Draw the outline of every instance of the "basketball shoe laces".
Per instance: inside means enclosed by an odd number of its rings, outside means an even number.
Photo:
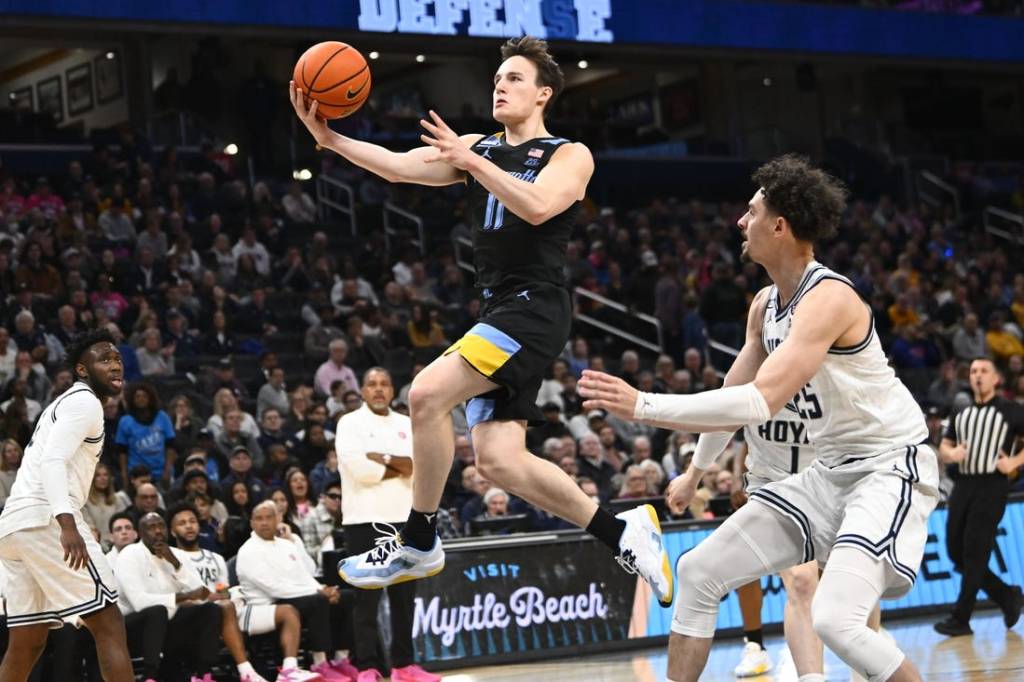
[[[403,543],[399,532],[392,524],[380,522],[373,522],[372,525],[373,530],[383,535],[375,539],[375,546],[368,558],[368,563],[375,564],[383,564],[390,555],[400,550]]]
[[[626,549],[619,555],[614,558],[620,566],[629,574],[638,575],[638,570],[636,566],[636,558],[634,553],[631,549]]]

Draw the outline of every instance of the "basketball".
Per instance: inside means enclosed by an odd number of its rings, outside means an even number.
[[[345,117],[357,111],[367,99],[371,88],[371,76],[368,64],[362,54],[352,46],[336,41],[326,41],[312,46],[301,56],[294,67],[293,78],[296,88],[300,88],[307,99],[307,106],[311,98],[319,103],[317,113],[325,119],[336,119]]]

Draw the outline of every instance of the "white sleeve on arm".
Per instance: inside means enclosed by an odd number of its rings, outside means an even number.
[[[41,473],[43,489],[54,517],[63,513],[72,514],[74,510],[71,504],[68,481],[68,464],[86,438],[103,433],[102,409],[92,392],[84,392],[65,398],[51,414],[55,421],[49,431],[46,442],[42,444]]]
[[[716,460],[722,453],[731,439],[733,434],[732,432],[707,432],[699,435],[698,441],[692,459],[692,466],[702,470],[707,470]]]
[[[634,418],[644,421],[684,424],[711,429],[734,427],[739,424],[746,425],[757,425],[771,418],[771,413],[764,397],[752,382],[691,395],[639,393],[634,412]]]

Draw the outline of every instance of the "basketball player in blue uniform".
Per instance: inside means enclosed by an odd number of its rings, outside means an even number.
[[[774,284],[758,293],[750,308],[745,342],[721,389],[690,396],[643,394],[616,377],[586,370],[579,384],[587,409],[605,409],[623,418],[692,431],[716,432],[694,456],[695,466],[703,468],[718,455],[735,427],[764,423],[788,404],[794,409],[815,448],[818,459],[803,472],[763,486],[705,541],[680,558],[675,569],[681,585],[669,643],[669,680],[695,682],[706,664],[721,598],[730,591],[764,575],[814,560],[826,564],[811,607],[814,632],[852,669],[872,682],[921,680],[919,672],[891,640],[867,627],[868,616],[880,598],[897,598],[912,589],[927,537],[926,519],[938,501],[938,470],[935,452],[925,443],[929,433],[919,406],[889,366],[873,325],[871,310],[849,281],[814,260],[814,242],[828,235],[838,223],[845,204],[845,191],[836,180],[797,157],[783,156],[768,163],[753,174],[758,187],[739,223],[746,255],[766,268]]]
[[[563,86],[563,74],[542,41],[526,37],[508,41],[502,48],[503,62],[494,76],[492,114],[505,129],[500,133],[456,135],[434,111],[422,122],[424,146],[402,154],[336,134],[316,117],[316,102],[307,110],[302,92],[291,84],[292,105],[319,145],[390,181],[437,186],[466,183],[472,218],[475,268],[483,300],[480,322],[414,378],[409,395],[413,435],[413,501],[411,514],[399,533],[369,552],[348,558],[338,565],[343,579],[358,587],[375,588],[436,574],[444,567],[444,553],[436,530],[436,514],[455,450],[450,411],[464,401],[479,472],[494,484],[555,515],[584,528],[610,547],[626,570],[643,576],[661,602],[671,603],[673,575],[663,548],[657,515],[649,505],[615,516],[599,508],[557,465],[531,455],[525,445],[526,423],[543,419],[535,400],[546,368],[562,350],[569,336],[572,310],[564,274],[565,254],[570,232],[595,164],[586,146],[549,134],[543,116]]]

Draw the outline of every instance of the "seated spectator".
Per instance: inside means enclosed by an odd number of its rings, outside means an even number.
[[[230,487],[225,491],[223,501],[228,512],[229,518],[234,517],[245,519],[247,523],[254,505],[248,487],[243,481],[234,481]],[[228,552],[227,555],[232,556],[234,552]]]
[[[229,468],[228,474],[223,478],[222,487],[227,490],[237,482],[242,482],[247,486],[251,498],[256,502],[261,501],[266,493],[265,487],[253,470],[253,459],[249,451],[245,446],[239,445],[233,449],[228,460]]]
[[[334,309],[329,301],[324,300],[319,303],[316,309],[316,321],[309,325],[305,333],[303,347],[306,357],[316,360],[326,360],[329,356],[331,342],[340,339],[344,339],[344,332],[333,323]]]
[[[472,535],[480,533],[473,527],[477,521],[495,519],[509,516],[509,495],[503,490],[496,487],[492,487],[483,495],[483,512],[472,519],[470,527]],[[499,534],[508,534],[509,530],[504,530]]]
[[[257,419],[262,420],[265,409],[274,408],[281,412],[287,411],[289,404],[288,395],[285,385],[285,373],[283,368],[277,367],[270,370],[267,382],[260,389],[257,396]]]
[[[292,456],[286,446],[280,443],[272,443],[266,451],[266,465],[260,477],[270,486],[277,487],[283,487],[286,473],[293,468],[301,468],[301,464],[298,459]]]
[[[579,453],[577,462],[580,474],[594,481],[598,486],[603,500],[607,501],[612,495],[612,485],[611,480],[617,471],[605,460],[600,441],[597,435],[593,433],[586,433],[579,440]]]
[[[288,192],[281,200],[282,206],[289,221],[298,225],[315,223],[317,219],[317,211],[316,206],[309,194],[304,192],[300,181],[293,181],[289,186]]]
[[[647,478],[648,488],[655,496],[659,495],[663,492],[665,481],[665,473],[661,466],[654,460],[648,459],[641,462],[639,465]]]
[[[292,434],[302,431],[306,425],[306,415],[310,404],[310,400],[305,391],[297,389],[291,393],[290,398],[289,408],[285,416],[284,430]]]
[[[51,389],[51,383],[42,366],[36,364],[29,352],[24,350],[19,350],[15,357],[15,370],[13,376],[9,379],[6,387],[7,391],[13,393],[18,380],[24,382],[24,386],[18,389],[26,400],[32,400],[42,404],[46,401]]]
[[[284,490],[288,500],[288,518],[298,525],[301,530],[301,523],[304,518],[314,511],[316,504],[316,499],[311,496],[307,477],[301,469],[294,469],[286,473]]]
[[[653,491],[649,488],[646,476],[642,468],[638,465],[632,465],[627,468],[617,495],[615,499],[626,499],[645,498],[654,495]]]
[[[957,360],[969,362],[978,357],[986,357],[988,353],[988,347],[984,330],[979,327],[978,316],[974,313],[969,313],[963,317],[962,323],[958,325],[952,340],[953,351]]]
[[[95,469],[87,500],[82,509],[82,513],[86,522],[93,531],[98,534],[98,540],[104,549],[108,549],[111,543],[109,527],[111,517],[116,513],[124,510],[126,506],[115,496],[114,480],[110,469],[106,464],[98,463]]]
[[[281,672],[287,675],[286,680],[302,680],[296,661],[301,625],[298,610],[288,605],[249,605],[231,600],[228,592],[229,582],[227,567],[222,555],[200,547],[200,525],[197,511],[186,503],[167,510],[170,529],[178,551],[190,560],[192,567],[209,593],[208,600],[222,608],[221,637],[236,665],[240,682],[267,682],[264,678],[258,675],[249,661],[243,641],[242,623],[246,634],[252,636],[273,632],[279,628],[284,661]]]
[[[13,440],[23,448],[27,446],[31,436],[31,428],[28,419],[28,408],[26,399],[22,397],[16,397],[9,401],[3,413],[3,420],[0,424],[0,438]]]
[[[543,445],[549,438],[559,438],[570,433],[562,419],[560,408],[558,403],[552,401],[542,405],[541,409],[544,419],[544,423],[527,429],[527,447],[531,452],[538,453],[543,452]]]
[[[204,549],[221,554],[223,549],[220,543],[220,522],[212,516],[212,507],[214,500],[207,493],[196,491],[186,496],[185,503],[191,505],[196,510],[199,526],[199,545]]]
[[[212,486],[206,473],[205,464],[201,467],[197,467],[185,473],[182,478],[182,489],[185,500],[197,493],[206,494],[210,499],[210,515],[218,524],[223,522],[228,516],[227,510],[223,503],[218,499],[219,491]]]
[[[7,438],[0,445],[0,508],[4,505],[10,493],[23,457],[23,449],[15,439]]]
[[[1024,344],[1021,339],[1005,328],[1006,318],[1003,312],[995,312],[990,315],[986,341],[991,353],[999,364],[1006,363],[1013,355],[1024,355]]]
[[[128,470],[137,465],[147,465],[154,479],[160,480],[165,487],[170,486],[176,455],[175,432],[169,416],[160,408],[157,395],[153,386],[145,381],[129,386],[126,393],[127,413],[119,419],[116,436],[122,480],[128,480]]]
[[[135,520],[138,528],[138,519],[149,513],[156,513],[162,515],[164,511],[160,505],[161,501],[161,497],[156,486],[147,482],[137,486],[133,500],[133,504],[125,509]]]
[[[10,397],[0,404],[0,409],[5,415],[13,402],[18,402],[20,406],[24,406],[25,410],[25,419],[27,424],[35,424],[36,421],[43,412],[43,407],[39,400],[33,400],[29,395],[29,383],[18,376],[11,380],[10,389]]]
[[[193,358],[199,355],[199,341],[196,332],[187,329],[187,319],[181,311],[175,308],[171,308],[166,312],[165,317],[166,330],[163,336],[163,347],[173,347],[175,358]]]
[[[110,539],[110,547],[105,556],[112,569],[116,572],[116,562],[120,552],[123,548],[134,543],[138,540],[138,536],[133,516],[128,511],[119,511],[111,516],[108,523],[108,535]]]
[[[604,460],[609,463],[616,472],[621,472],[629,459],[629,455],[623,449],[621,443],[618,439],[614,429],[606,423],[598,431],[598,436],[603,452]]]
[[[0,385],[6,385],[9,380],[13,377],[15,369],[15,360],[17,353],[17,346],[6,327],[0,325]]]
[[[282,445],[289,449],[296,447],[292,435],[283,428],[284,424],[281,410],[269,406],[264,411],[260,419],[260,427],[257,442],[266,455],[272,445]]]
[[[233,354],[237,349],[237,342],[234,335],[229,329],[227,317],[224,311],[218,310],[212,314],[210,330],[200,338],[199,347],[203,355],[225,356]]]
[[[44,332],[37,324],[35,315],[30,310],[23,310],[15,315],[15,328],[12,338],[18,350],[28,352],[34,362],[40,362],[45,360],[47,355],[47,347]]]
[[[293,535],[289,526],[281,521],[274,503],[269,501],[256,505],[251,516],[252,535],[239,550],[236,563],[242,597],[247,604],[290,604],[298,610],[309,634],[307,646],[312,652],[313,662],[310,670],[329,681],[352,679],[351,668],[342,646],[347,647],[346,636],[350,634],[351,618],[349,608],[341,608],[341,592],[338,587],[320,585],[314,577],[315,565],[299,539]],[[334,653],[334,660],[328,661],[328,653]]]
[[[224,428],[223,416],[228,412],[234,410],[240,410],[238,399],[229,388],[221,388],[214,393],[213,406],[213,415],[208,419],[206,426],[210,431],[215,440]],[[260,431],[255,419],[248,413],[242,412],[242,421],[240,427],[240,431],[258,438]]]
[[[205,450],[197,447],[190,450],[188,455],[183,462],[182,475],[175,480],[167,493],[167,501],[173,504],[183,500],[187,494],[185,487],[185,478],[192,471],[200,471],[206,473],[208,481],[209,477],[207,466],[207,458]],[[216,487],[211,480],[210,492],[216,496]]]
[[[209,673],[219,658],[222,624],[224,610],[209,599],[210,593],[192,566],[191,558],[182,551],[168,545],[167,527],[162,515],[147,512],[140,520],[138,525],[141,542],[124,547],[118,555],[116,574],[120,592],[119,607],[127,616],[155,606],[165,609],[168,620],[162,649],[164,656],[160,677],[169,677],[185,672],[201,678]]]
[[[184,395],[180,394],[175,396],[170,400],[167,411],[172,423],[175,434],[174,438],[176,450],[180,453],[191,453],[197,443],[199,432],[203,427],[203,422],[197,418],[191,400]]]
[[[161,347],[162,339],[158,329],[147,329],[142,335],[142,346],[135,349],[141,374],[145,377],[169,377],[175,374],[175,346],[172,344]]]
[[[326,482],[319,496],[319,501],[315,508],[304,518],[300,522],[301,536],[307,552],[317,565],[317,573],[322,575],[321,555],[325,541],[332,537],[332,531],[342,529],[341,497],[342,497],[340,480],[335,473],[334,478]]]
[[[336,380],[343,381],[346,390],[359,390],[358,382],[352,369],[345,364],[348,353],[348,344],[342,339],[335,339],[329,343],[329,357],[316,371],[314,382],[315,392],[322,397],[329,395],[331,383]]]
[[[258,469],[264,465],[264,456],[255,436],[242,430],[243,413],[235,408],[225,413],[223,417],[223,428],[215,439],[215,446],[220,455],[225,459],[229,459],[234,451],[240,447],[245,448]]]
[[[296,434],[296,438],[302,438],[295,449],[296,455],[302,464],[304,469],[311,471],[324,461],[333,448],[333,440],[334,434],[325,430],[323,424],[311,422],[302,433]]]
[[[339,473],[338,456],[333,442],[330,447],[325,451],[323,459],[314,466],[309,475],[310,485],[313,496],[320,497],[328,484],[339,477]]]
[[[273,502],[277,511],[279,517],[283,522],[289,526],[295,537],[301,537],[300,527],[290,517],[288,497],[283,488],[271,488],[267,495],[267,499]]]
[[[141,485],[152,482],[152,476],[149,467],[145,465],[136,465],[129,469],[127,481],[124,485],[122,489],[117,491],[115,495],[118,499],[120,504],[126,509],[133,505],[137,490]],[[158,508],[165,508],[164,500],[162,495],[158,493]]]
[[[406,330],[413,348],[434,348],[447,346],[449,342],[445,337],[444,331],[438,321],[439,313],[435,310],[429,309],[423,303],[414,303],[411,308],[411,316],[406,326]]]
[[[476,467],[467,467],[467,471],[472,470],[472,476],[470,480],[470,488],[474,495],[468,500],[467,500],[460,510],[459,516],[462,527],[467,528],[471,523],[472,519],[484,513],[486,508],[483,499],[492,486],[492,484],[480,474]]]

